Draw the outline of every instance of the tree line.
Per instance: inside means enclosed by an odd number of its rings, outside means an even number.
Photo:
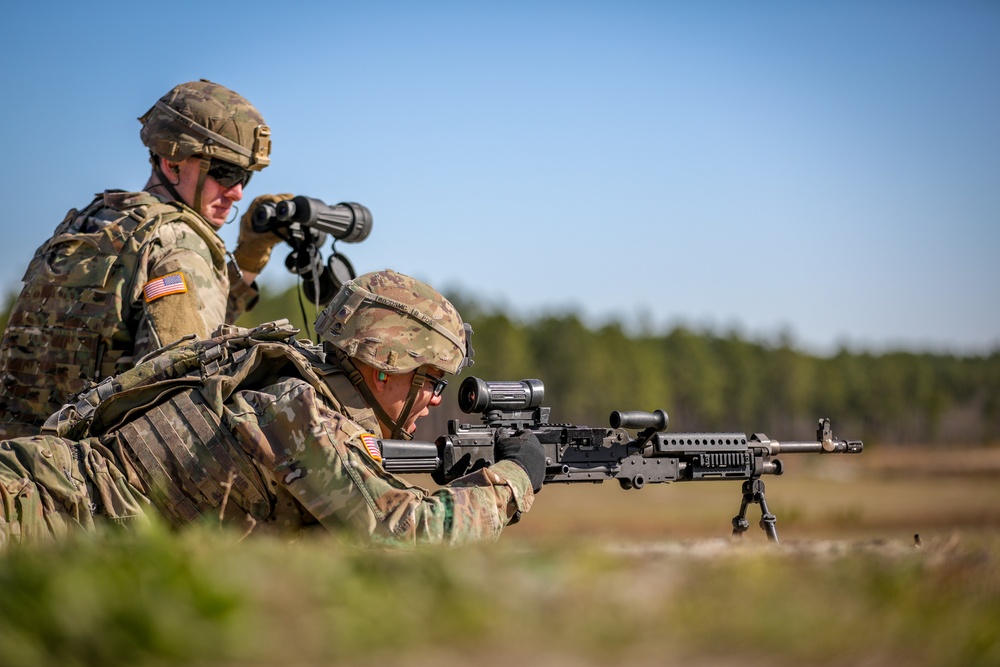
[[[1000,348],[985,356],[903,351],[877,353],[844,349],[825,357],[797,350],[788,340],[754,341],[733,332],[696,331],[679,325],[664,333],[631,333],[618,321],[597,327],[587,326],[576,313],[549,314],[520,320],[498,308],[485,306],[462,294],[447,294],[474,330],[475,365],[453,383],[470,374],[486,380],[542,379],[545,386],[545,405],[552,407],[552,421],[603,426],[612,410],[666,410],[672,430],[764,432],[776,438],[812,438],[819,417],[830,417],[836,434],[875,443],[983,444],[1000,442]],[[307,334],[303,309],[311,322],[317,312],[310,304],[301,305],[295,286],[281,293],[265,294],[245,325],[285,316]],[[425,438],[442,431],[448,417],[476,421],[456,408],[455,389],[447,388],[444,407],[420,427]]]
[[[876,353],[843,349],[827,357],[798,351],[788,340],[752,341],[734,332],[697,331],[681,326],[659,333],[631,333],[618,321],[593,328],[572,312],[541,315],[531,319],[517,319],[498,308],[488,308],[460,294],[448,295],[474,329],[475,365],[464,372],[488,380],[542,379],[545,386],[545,405],[552,407],[552,421],[603,426],[612,410],[666,410],[672,431],[721,431],[764,432],[776,438],[811,438],[819,417],[831,417],[835,434],[876,443],[986,444],[1000,442],[1000,348],[982,356],[903,351]],[[237,323],[246,326],[285,317],[302,330],[301,337],[314,338],[312,326],[317,310],[302,300],[296,285],[282,291],[263,289],[259,305]],[[458,412],[455,389],[449,385],[443,407],[420,427],[424,438],[443,431],[447,418],[476,419]],[[0,323],[5,324],[12,298],[8,298]]]

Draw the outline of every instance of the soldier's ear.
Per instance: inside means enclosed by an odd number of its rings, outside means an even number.
[[[389,376],[387,374],[370,366],[364,365],[358,363],[357,368],[368,388],[377,396],[382,394],[387,389]]]
[[[180,169],[179,162],[174,162],[162,157],[157,156],[157,160],[160,168],[166,175],[168,173],[173,174],[179,174]]]

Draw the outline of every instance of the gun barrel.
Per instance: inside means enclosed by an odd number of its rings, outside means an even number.
[[[821,454],[832,453],[843,453],[854,454],[863,452],[863,441],[826,440],[821,442],[817,441],[807,442],[784,442],[770,441],[767,446],[771,454],[817,453]]]

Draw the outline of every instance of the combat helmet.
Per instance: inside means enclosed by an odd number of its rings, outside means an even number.
[[[178,201],[182,201],[200,214],[205,181],[215,161],[222,161],[243,172],[235,178],[245,186],[253,172],[261,170],[270,164],[271,132],[258,111],[242,96],[218,84],[203,79],[175,86],[139,119],[143,126],[139,136],[150,151],[150,161],[161,185]],[[193,156],[199,157],[200,165],[193,201],[185,201],[163,171],[158,157],[174,162],[179,162]]]
[[[142,124],[140,135],[142,142],[154,155],[178,162],[195,154],[222,160],[251,171],[258,171],[270,165],[271,133],[260,113],[244,97],[221,85],[203,79],[177,85],[155,103],[139,120]]]
[[[392,429],[394,438],[410,438],[402,429],[423,381],[418,371],[401,414],[394,419],[386,415],[353,366],[355,360],[388,374],[403,374],[429,367],[454,375],[472,363],[471,327],[463,322],[455,307],[433,288],[411,277],[388,270],[363,275],[345,283],[315,322],[317,336],[324,341],[381,420]]]

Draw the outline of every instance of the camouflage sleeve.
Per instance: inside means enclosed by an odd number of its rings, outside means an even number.
[[[143,312],[136,337],[135,358],[192,333],[204,339],[221,324],[226,322],[229,293],[228,269],[212,262],[212,254],[204,240],[181,223],[164,224],[158,232],[160,241],[151,252],[137,283],[133,297],[142,304]]]
[[[494,541],[516,512],[528,511],[534,498],[526,475],[517,464],[502,461],[492,468],[474,473],[434,492],[414,486],[384,470],[365,442],[371,438],[361,427],[323,404],[311,386],[300,380],[289,380],[268,389],[266,394],[256,394],[256,424],[233,430],[242,441],[253,441],[252,447],[267,454],[255,457],[269,465],[273,480],[303,507],[305,512],[330,530],[339,530],[346,526],[379,542],[395,545],[434,543],[453,545],[483,540]],[[260,430],[255,434],[245,432],[247,428]],[[262,404],[261,396],[272,396]]]
[[[93,531],[96,518],[112,519],[119,526],[132,521],[144,521],[149,501],[128,483],[124,474],[116,466],[113,456],[94,439],[76,441],[48,435],[12,439],[0,442],[0,551],[9,546],[47,543],[80,532]]]

